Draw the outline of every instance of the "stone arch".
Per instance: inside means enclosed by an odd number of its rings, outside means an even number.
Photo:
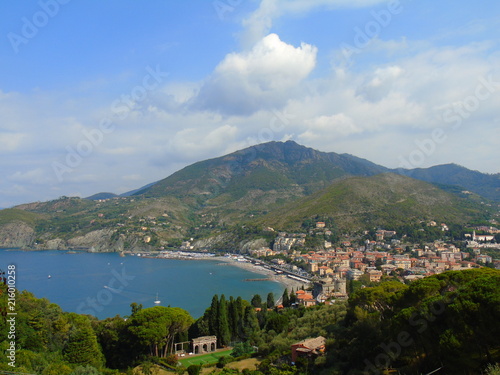
[[[199,337],[192,340],[193,349],[193,353],[195,354],[199,354],[203,353],[212,352],[216,350],[217,337],[215,336],[202,336],[204,337]]]

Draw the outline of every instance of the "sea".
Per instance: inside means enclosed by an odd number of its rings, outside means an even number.
[[[224,294],[226,298],[239,296],[249,301],[256,294],[260,294],[264,300],[270,291],[278,298],[285,288],[275,281],[245,281],[249,279],[258,279],[264,276],[227,263],[222,262],[216,258],[204,260],[187,260],[148,258],[128,255],[123,257],[116,253],[104,253],[72,252],[57,250],[35,251],[24,251],[13,249],[0,249],[0,270],[7,271],[9,265],[15,266],[16,288],[20,291],[26,290],[34,294],[36,298],[45,298],[61,306],[64,311],[95,315],[99,320],[118,315],[123,317],[131,314],[130,304],[134,302],[144,307],[163,306],[180,307],[186,310],[195,318],[202,316],[207,307],[209,307],[214,294]]]

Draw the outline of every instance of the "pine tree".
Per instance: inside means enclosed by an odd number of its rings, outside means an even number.
[[[100,349],[95,333],[92,328],[89,319],[85,316],[79,316],[73,313],[70,315],[74,322],[73,330],[63,351],[64,358],[70,363],[82,365],[90,365],[96,367],[101,367],[104,361],[104,358]]]

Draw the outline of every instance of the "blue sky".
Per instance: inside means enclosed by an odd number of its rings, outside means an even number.
[[[479,4],[464,1],[392,0],[323,0],[117,1],[45,0],[26,2],[8,0],[0,2],[0,208],[67,195],[87,196],[100,191],[124,192],[160,179],[193,162],[222,155],[261,142],[290,139],[315,149],[356,155],[388,167],[423,167],[452,162],[487,173],[499,173],[500,147],[498,132],[500,125],[500,2],[484,0]]]

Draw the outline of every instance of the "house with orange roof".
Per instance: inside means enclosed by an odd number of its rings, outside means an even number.
[[[292,362],[295,363],[298,357],[314,358],[324,353],[325,349],[326,339],[320,335],[319,337],[307,339],[292,345],[291,347],[292,353]]]

